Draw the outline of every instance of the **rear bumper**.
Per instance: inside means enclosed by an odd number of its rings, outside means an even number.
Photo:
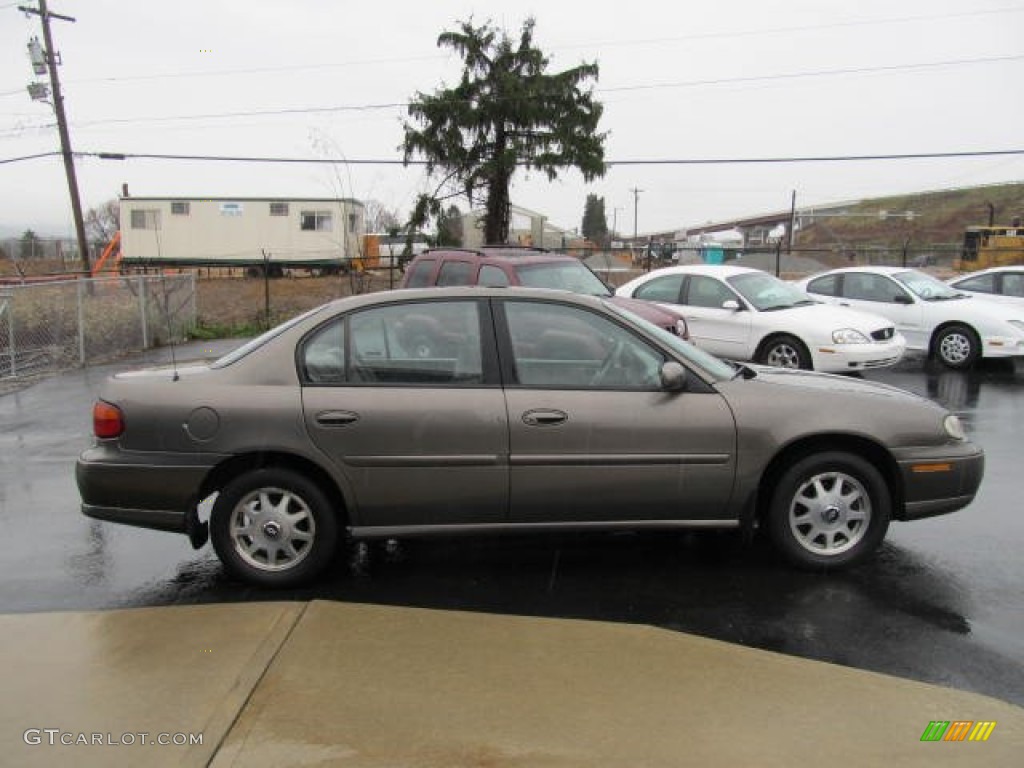
[[[173,453],[125,452],[113,446],[101,445],[83,452],[76,465],[76,480],[82,500],[82,513],[97,519],[157,530],[188,533],[203,482],[222,457],[208,454],[193,455]]]
[[[953,512],[965,507],[973,501],[984,475],[984,454],[980,448],[968,442],[961,445],[927,449],[915,449],[907,455],[897,457],[904,488],[904,507],[893,515],[898,520],[914,520]]]

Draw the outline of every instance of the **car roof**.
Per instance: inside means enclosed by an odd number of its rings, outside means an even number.
[[[890,275],[910,271],[921,271],[911,267],[879,266],[867,265],[862,266],[845,267],[826,270],[813,275],[813,277],[819,277],[823,275],[856,272],[868,272],[878,274]]]
[[[559,262],[581,261],[575,257],[569,255],[532,247],[508,245],[501,246],[495,245],[475,249],[447,247],[436,248],[423,252],[414,257],[413,261],[420,261],[441,256],[460,257],[466,257],[483,261],[490,261],[520,264],[535,264]]]
[[[556,289],[513,286],[505,287],[472,286],[402,288],[339,298],[329,302],[331,310],[349,310],[361,307],[384,305],[406,301],[424,300],[435,301],[453,298],[509,298],[555,300],[593,308],[603,306],[603,298]]]
[[[715,276],[725,278],[743,274],[756,273],[772,274],[762,270],[745,266],[721,265],[695,264],[664,267],[652,271],[644,277],[678,274],[691,274]]]
[[[950,280],[960,280],[980,275],[996,273],[1015,272],[1024,272],[1024,265],[1006,265],[1004,266],[992,267],[981,270],[974,271],[958,275]]]

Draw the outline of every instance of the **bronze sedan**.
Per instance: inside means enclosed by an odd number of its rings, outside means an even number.
[[[604,299],[551,291],[513,288],[435,288],[364,295],[335,301],[283,324],[212,364],[118,374],[105,381],[94,409],[95,445],[81,454],[76,474],[86,516],[187,534],[198,548],[209,537],[230,573],[265,586],[289,586],[316,577],[334,556],[343,539],[402,538],[422,535],[596,529],[766,529],[782,554],[797,566],[824,569],[860,563],[878,547],[891,522],[952,512],[972,502],[983,475],[983,452],[967,440],[956,416],[919,396],[862,380],[801,371],[727,364]],[[210,519],[201,521],[198,509],[211,499]]]

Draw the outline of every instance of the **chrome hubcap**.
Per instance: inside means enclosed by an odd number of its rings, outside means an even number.
[[[829,556],[841,554],[856,545],[866,534],[872,514],[870,498],[865,488],[856,478],[841,472],[827,472],[815,475],[802,484],[796,491],[789,510],[789,525],[794,538],[801,547],[816,554]]]
[[[962,363],[969,357],[971,350],[971,341],[961,334],[950,334],[943,338],[940,345],[940,353],[943,359],[953,363]]]
[[[796,349],[789,345],[785,344],[780,344],[772,347],[767,356],[767,362],[769,365],[786,368],[797,369],[800,367],[799,355]]]
[[[315,523],[310,509],[303,499],[290,491],[277,488],[264,488],[251,492],[238,502],[232,514],[230,526],[230,535],[235,551],[248,564],[263,571],[282,571],[295,567],[309,555],[315,536]]]

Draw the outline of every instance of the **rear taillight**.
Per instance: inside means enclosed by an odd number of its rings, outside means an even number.
[[[97,438],[114,438],[120,436],[124,430],[124,420],[122,411],[116,406],[103,401],[97,401],[93,408],[93,423],[94,433]]]

